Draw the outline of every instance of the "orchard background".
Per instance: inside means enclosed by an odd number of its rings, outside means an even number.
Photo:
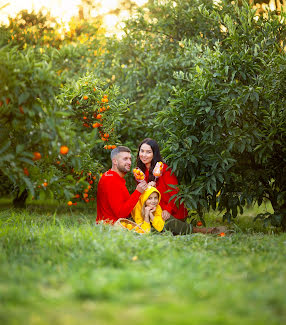
[[[127,2],[121,5],[132,13],[121,31],[121,37],[106,36],[101,17],[93,18],[81,15],[70,20],[68,28],[64,29],[49,13],[21,11],[1,27],[0,54],[0,111],[1,115],[0,178],[0,195],[12,197],[15,207],[24,207],[27,199],[39,200],[50,198],[60,202],[89,202],[95,199],[97,182],[101,173],[110,166],[108,155],[111,149],[120,144],[130,146],[135,153],[140,140],[146,137],[153,137],[160,143],[164,157],[180,179],[180,196],[193,216],[204,221],[204,214],[211,209],[222,211],[224,220],[230,221],[243,211],[245,206],[270,202],[272,210],[259,215],[264,221],[285,230],[286,226],[285,71],[285,27],[283,4],[276,0],[276,7],[270,10],[260,1],[222,1],[218,3],[203,0],[199,1],[148,1],[144,6],[136,7]],[[94,3],[83,1],[82,6],[93,7]],[[62,147],[68,147],[65,153],[61,152]],[[132,181],[129,177],[129,186],[132,191]]]
[[[164,0],[150,0],[139,6],[128,0],[120,1],[120,5],[108,12],[118,17],[127,12],[129,17],[114,36],[109,32],[102,15],[92,15],[99,5],[98,1],[78,0],[78,13],[63,25],[51,12],[22,10],[0,25],[0,324],[7,324],[212,324],[286,324],[285,304],[286,182],[286,93],[285,18],[286,2],[281,0],[258,1]],[[120,144],[131,147],[135,159],[138,145],[146,136],[158,140],[164,158],[179,178],[179,196],[189,211],[188,223],[208,226],[227,225],[231,232],[226,236],[193,234],[186,236],[174,236],[167,232],[143,236],[102,224],[95,224],[97,183],[102,173],[111,166],[110,151]],[[131,174],[126,176],[128,189],[133,192],[135,185]],[[0,14],[9,7],[8,1],[0,4]]]

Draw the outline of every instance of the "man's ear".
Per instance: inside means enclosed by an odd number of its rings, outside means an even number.
[[[115,158],[112,159],[112,164],[113,166],[117,166],[117,159]]]

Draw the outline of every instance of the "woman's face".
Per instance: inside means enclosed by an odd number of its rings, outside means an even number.
[[[154,155],[151,146],[145,143],[141,145],[139,153],[139,157],[143,164],[151,166],[150,165],[151,163]]]
[[[156,207],[158,205],[159,197],[158,193],[157,192],[153,192],[148,198],[145,203],[147,207]]]

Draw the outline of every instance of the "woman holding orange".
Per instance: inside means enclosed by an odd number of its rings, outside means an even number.
[[[137,156],[137,166],[144,172],[146,181],[148,185],[155,186],[161,195],[160,205],[162,209],[162,216],[163,220],[167,221],[165,225],[165,229],[170,230],[176,234],[188,234],[192,232],[192,226],[184,221],[187,217],[188,213],[183,204],[180,204],[178,208],[175,202],[176,198],[174,198],[170,201],[171,197],[179,191],[169,186],[170,185],[178,185],[177,177],[163,160],[161,156],[159,147],[157,142],[150,138],[146,138],[139,145]],[[160,177],[155,177],[152,173],[157,162],[163,162],[163,166]]]
[[[205,233],[217,234],[225,230],[225,227],[216,227],[204,228],[192,227],[192,225],[185,222],[188,215],[188,211],[182,203],[178,205],[175,203],[178,190],[177,190],[169,185],[178,185],[178,181],[176,176],[164,161],[161,156],[159,146],[157,142],[150,138],[145,138],[140,144],[138,148],[137,159],[137,167],[141,169],[145,175],[145,179],[149,186],[154,186],[160,192],[161,196],[160,205],[162,209],[162,217],[165,222],[165,229],[170,231],[174,234],[184,234],[182,235],[193,233]],[[158,174],[153,172],[157,162],[163,162],[163,166],[161,166],[161,172],[159,177],[154,177]],[[174,197],[170,200],[173,195]]]

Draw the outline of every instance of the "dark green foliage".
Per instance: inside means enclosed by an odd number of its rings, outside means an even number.
[[[205,16],[224,24],[224,39],[213,48],[197,45],[192,42],[186,43],[185,55],[188,55],[194,66],[188,74],[178,74],[178,78],[188,80],[188,85],[184,88],[177,87],[169,107],[161,112],[157,122],[164,127],[163,137],[168,139],[164,152],[172,166],[183,182],[181,195],[188,207],[196,209],[201,215],[203,209],[212,209],[226,210],[224,218],[230,219],[243,211],[243,206],[257,201],[259,205],[265,200],[270,200],[274,210],[272,221],[285,229],[286,176],[286,151],[285,70],[286,58],[282,42],[285,38],[286,27],[277,16],[269,14],[269,18],[258,17],[254,18],[254,12],[245,4],[240,8],[234,5],[232,13],[222,14],[218,11],[211,12],[202,9]]]

